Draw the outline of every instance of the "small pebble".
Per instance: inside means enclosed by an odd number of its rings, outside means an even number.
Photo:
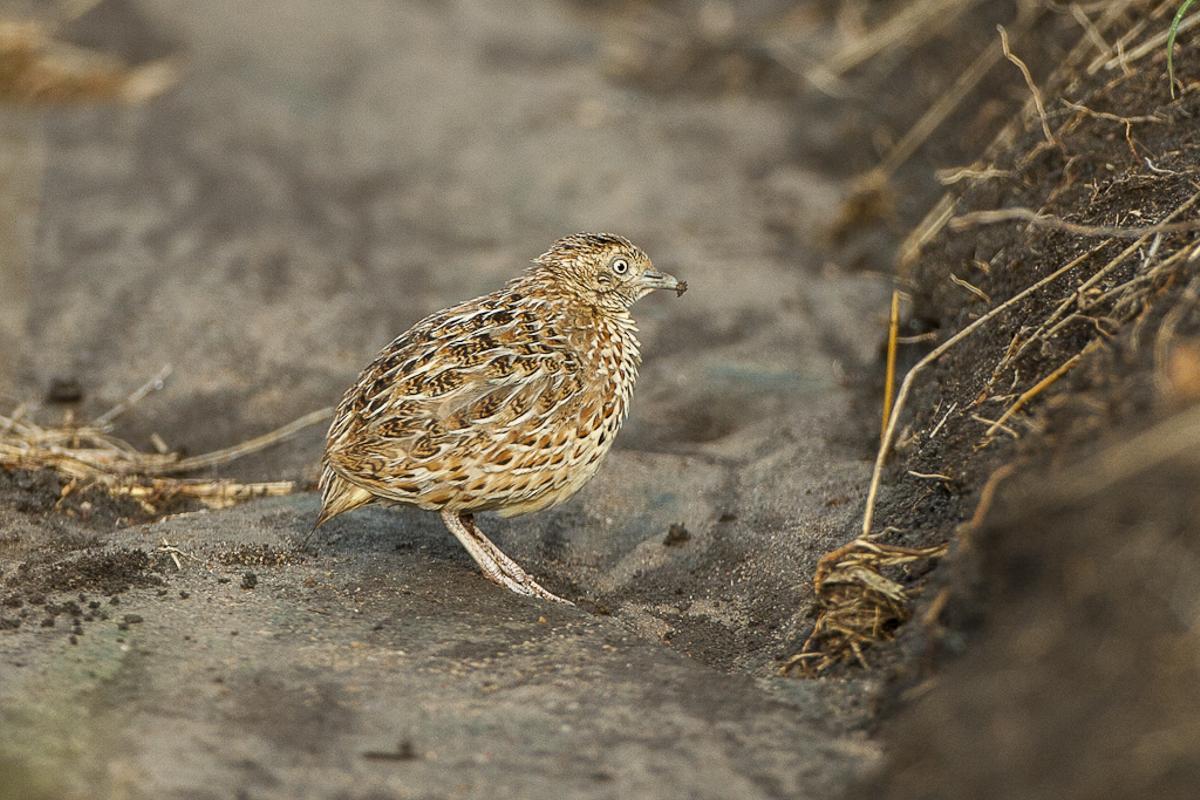
[[[45,395],[45,401],[52,404],[59,403],[78,403],[83,397],[83,389],[78,379],[73,377],[56,377],[51,379]]]
[[[133,624],[142,623],[144,620],[142,616],[137,614],[126,614],[122,617],[124,623],[129,624]]]
[[[254,572],[248,571],[242,577],[241,584],[241,588],[246,589],[253,589],[257,584],[258,580],[256,575]]]

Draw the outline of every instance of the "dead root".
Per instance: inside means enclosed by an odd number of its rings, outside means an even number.
[[[883,544],[859,538],[825,555],[818,564],[814,580],[814,587],[819,609],[814,628],[801,649],[781,666],[780,675],[799,670],[808,676],[814,676],[837,664],[854,663],[868,667],[863,651],[872,644],[893,638],[895,628],[909,618],[912,590],[884,574],[884,570],[923,560],[943,557],[948,549],[946,544],[922,548],[910,548]]]

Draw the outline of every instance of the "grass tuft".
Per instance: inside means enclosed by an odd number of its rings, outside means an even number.
[[[1184,0],[1173,19],[1169,30],[1167,42],[1167,62],[1168,74],[1171,97],[1175,98],[1175,83],[1173,59],[1173,49],[1177,34],[1184,17],[1189,8],[1194,4],[1195,0]]]

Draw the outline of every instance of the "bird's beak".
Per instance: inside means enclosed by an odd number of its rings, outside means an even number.
[[[680,297],[687,289],[687,282],[681,281],[669,274],[653,270],[647,270],[642,275],[640,279],[641,285],[648,290],[659,289],[663,289],[674,290]]]

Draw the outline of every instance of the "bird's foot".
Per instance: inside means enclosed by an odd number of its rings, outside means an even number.
[[[507,570],[501,572],[499,576],[486,575],[490,579],[516,593],[541,599],[553,601],[569,605],[574,605],[572,602],[550,592],[539,584],[521,568],[517,567],[518,574],[512,574]]]
[[[469,514],[460,514],[446,511],[442,513],[443,521],[480,567],[485,577],[517,594],[572,605],[573,603],[548,591],[543,587],[484,535]]]

